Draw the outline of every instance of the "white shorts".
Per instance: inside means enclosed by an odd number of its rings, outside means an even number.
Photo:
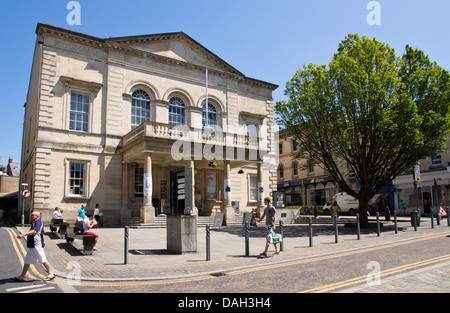
[[[43,264],[43,263],[47,262],[46,256],[43,248],[29,248],[26,255],[24,262],[24,264],[34,264],[39,263]]]

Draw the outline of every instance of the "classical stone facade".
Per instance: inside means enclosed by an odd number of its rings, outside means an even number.
[[[55,207],[62,207],[65,219],[75,219],[77,209],[83,205],[91,212],[97,202],[103,211],[105,224],[115,224],[131,217],[140,217],[142,222],[152,222],[156,214],[181,214],[185,208],[191,208],[193,214],[209,215],[219,211],[225,212],[228,219],[233,220],[237,212],[233,206],[243,212],[262,204],[260,197],[270,195],[276,188],[276,166],[267,166],[273,161],[275,148],[272,93],[276,85],[247,77],[184,33],[173,33],[103,39],[39,23],[36,30],[37,38],[25,111],[23,141],[21,182],[27,183],[33,194],[25,203],[28,214],[32,209],[42,211],[44,220],[49,220]],[[190,197],[176,196],[177,181],[181,182],[188,177],[192,184],[192,193],[185,191]],[[179,197],[186,202],[181,209],[178,202]]]

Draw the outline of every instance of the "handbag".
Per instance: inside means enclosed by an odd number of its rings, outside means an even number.
[[[269,237],[269,243],[274,244],[276,244],[282,242],[282,237],[281,235],[276,233],[277,232],[272,232]]]

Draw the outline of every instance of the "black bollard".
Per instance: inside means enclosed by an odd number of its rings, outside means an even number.
[[[333,215],[333,220],[335,231],[335,243],[338,243],[338,219],[337,215]]]
[[[245,256],[249,257],[249,225],[248,221],[245,221]]]
[[[313,236],[312,221],[312,217],[309,217],[309,247],[312,247],[313,245]]]
[[[129,227],[127,226],[125,226],[124,235],[124,264],[128,264],[128,260],[129,242]]]
[[[414,231],[417,231],[417,217],[416,210],[413,210],[412,214],[411,217],[412,215],[412,220],[414,228]]]
[[[434,219],[433,210],[431,207],[430,212],[431,219],[430,217],[431,223],[431,228],[434,228]]]
[[[357,240],[360,240],[360,217],[358,212],[356,215],[356,219],[357,235]]]
[[[398,224],[397,217],[397,213],[398,212],[394,211],[394,226],[395,234],[398,234]]]
[[[210,259],[210,225],[206,225],[206,261],[210,261],[211,257]]]
[[[376,216],[377,230],[377,236],[380,236],[380,225],[379,216],[379,212],[376,212]]]

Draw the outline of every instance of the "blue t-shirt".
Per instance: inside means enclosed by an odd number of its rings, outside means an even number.
[[[85,210],[81,208],[79,209],[78,210],[78,216],[82,218],[86,217],[85,216]]]
[[[35,244],[39,242],[41,243],[43,249],[44,247],[44,231],[42,221],[43,220],[39,219],[32,224],[30,230],[34,230],[38,233],[41,231],[40,236],[40,238],[36,238],[39,240],[35,240],[35,236],[38,236],[38,234],[32,235],[27,236],[27,248],[35,248]],[[42,231],[41,229],[42,227]]]

